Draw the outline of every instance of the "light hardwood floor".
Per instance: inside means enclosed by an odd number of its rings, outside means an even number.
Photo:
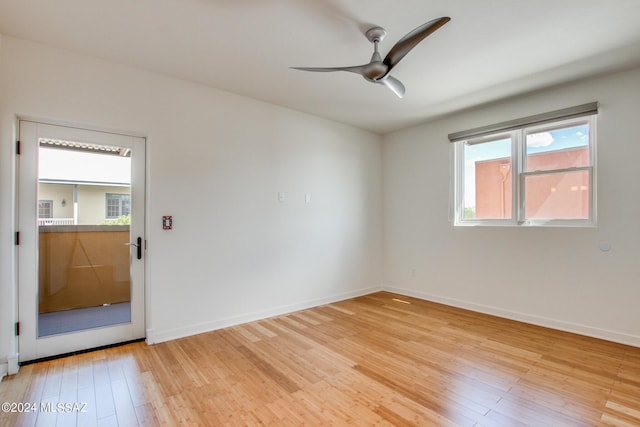
[[[152,346],[139,343],[21,367],[19,375],[6,378],[0,385],[0,402],[67,403],[87,404],[82,413],[31,412],[23,415],[0,413],[0,425],[88,426],[169,425],[434,425],[489,426],[640,425],[640,349],[515,322],[385,292]]]

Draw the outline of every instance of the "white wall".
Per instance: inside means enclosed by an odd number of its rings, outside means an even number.
[[[73,198],[73,191],[74,189],[73,184],[55,184],[45,183],[43,184],[39,184],[38,189],[38,200],[51,200],[52,204],[53,218],[73,218],[73,209],[74,205]],[[65,206],[61,205],[63,200],[65,201]]]
[[[388,288],[411,295],[508,317],[632,344],[640,346],[640,222],[640,147],[637,124],[640,116],[640,69],[574,83],[461,113],[385,136],[383,144],[384,242],[385,282]],[[453,228],[451,224],[449,175],[451,147],[447,139],[448,133],[590,102],[600,101],[600,112],[597,121],[597,191],[598,227],[565,229],[553,228]],[[601,252],[598,247],[602,241],[612,244],[609,252]]]
[[[4,36],[0,56],[0,114],[2,180],[0,194],[3,218],[9,217],[12,209],[12,143],[16,114],[145,135],[148,139],[148,196],[149,206],[147,276],[148,338],[154,342],[324,302],[366,293],[381,286],[382,271],[381,212],[381,138],[377,135],[340,124],[194,84]],[[15,296],[10,221],[1,221],[1,300],[0,362],[15,351],[13,329]],[[174,215],[174,231],[162,231],[161,215]],[[278,203],[277,192],[285,192],[285,202]],[[311,193],[311,203],[305,205],[306,192]]]

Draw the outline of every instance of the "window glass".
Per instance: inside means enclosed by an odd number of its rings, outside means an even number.
[[[500,137],[485,142],[465,143],[463,156],[464,160],[463,209],[463,219],[503,219],[512,217],[512,186],[511,171],[512,143],[510,137]]]
[[[114,219],[121,216],[125,216],[130,214],[130,203],[131,203],[129,194],[116,194],[108,193],[106,196],[106,217],[110,219]]]
[[[536,131],[526,134],[526,172],[571,168],[575,167],[590,166],[590,160],[589,127],[586,123],[580,125],[540,131]]]
[[[579,171],[530,175],[525,177],[525,218],[529,220],[534,219],[540,220],[563,219],[589,219],[590,199],[590,186],[589,171],[581,170]]]
[[[53,201],[51,200],[39,200],[38,205],[38,218],[53,218]]]

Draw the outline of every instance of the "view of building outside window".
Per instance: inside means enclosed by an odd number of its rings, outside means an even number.
[[[526,135],[525,172],[536,172],[525,177],[523,190],[525,195],[525,219],[589,219],[590,178],[589,172],[584,170],[568,171],[565,169],[590,166],[589,137],[589,129],[587,123],[581,125],[534,133]],[[497,140],[464,146],[464,219],[512,219],[512,203],[513,191],[511,143],[510,137]]]
[[[77,225],[128,224],[130,212],[130,158],[120,156],[61,149],[41,147],[39,151],[39,185],[38,189],[39,209],[39,225]]]
[[[464,146],[465,173],[464,192],[464,219],[508,219],[512,218],[511,199],[512,186],[511,181],[511,153],[512,143],[510,138],[502,138],[497,140]]]

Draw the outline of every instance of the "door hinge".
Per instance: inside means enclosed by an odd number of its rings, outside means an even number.
[[[19,336],[20,334],[20,322],[16,322],[15,325],[15,336]]]
[[[18,231],[16,232],[15,233],[15,245],[18,246],[20,245],[20,232]]]
[[[16,154],[19,155],[21,154],[21,144],[20,140],[17,140],[16,143]]]

